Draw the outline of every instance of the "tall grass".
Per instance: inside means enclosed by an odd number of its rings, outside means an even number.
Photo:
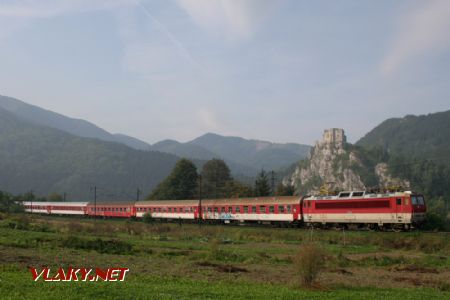
[[[301,245],[299,250],[295,257],[295,262],[296,270],[298,273],[301,285],[308,287],[311,287],[316,280],[319,275],[323,270],[325,265],[325,260],[326,254],[323,248],[316,243],[309,242]]]

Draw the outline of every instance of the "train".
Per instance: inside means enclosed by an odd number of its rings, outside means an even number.
[[[179,221],[193,221],[209,223],[240,224],[250,223],[289,226],[336,227],[338,228],[353,227],[373,229],[394,229],[407,230],[420,227],[425,221],[426,211],[426,204],[423,195],[410,191],[383,193],[373,193],[365,191],[343,191],[336,195],[320,196],[279,196],[269,197],[179,200],[164,200],[138,201],[130,203],[78,202],[23,202],[24,210],[29,213],[33,213],[53,215],[75,215],[93,217],[142,218],[146,216],[156,220]]]

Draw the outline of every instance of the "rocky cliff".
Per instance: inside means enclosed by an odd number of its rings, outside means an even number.
[[[364,190],[379,187],[401,186],[407,187],[409,183],[390,176],[387,165],[381,160],[379,155],[375,155],[359,147],[347,143],[345,134],[343,129],[334,128],[325,130],[321,141],[316,142],[315,146],[311,151],[308,159],[300,161],[293,174],[285,178],[283,183],[286,185],[293,185],[298,194],[315,194],[340,190]]]

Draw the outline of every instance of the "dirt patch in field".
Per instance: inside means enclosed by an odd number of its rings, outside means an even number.
[[[433,268],[422,267],[415,265],[408,265],[404,266],[399,266],[389,269],[391,270],[399,272],[407,272],[422,273],[426,273],[439,274],[440,273],[437,269]]]
[[[344,275],[353,275],[353,273],[343,268],[339,268],[335,269],[329,270],[330,273],[336,273]]]
[[[197,263],[197,266],[204,267],[213,267],[216,271],[228,273],[240,273],[242,272],[247,273],[248,271],[247,269],[240,267],[234,266],[229,264],[225,264],[225,265],[209,262],[205,261],[206,262],[201,262]]]
[[[384,257],[387,257],[395,259],[401,258],[403,257],[407,259],[417,259],[422,257],[420,256],[422,255],[405,252],[398,252],[396,251],[395,253],[385,252],[360,253],[350,254],[346,254],[345,257],[350,260],[357,261],[363,260],[365,259],[376,258],[380,259]]]

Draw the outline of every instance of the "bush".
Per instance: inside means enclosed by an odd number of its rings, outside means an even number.
[[[89,250],[94,250],[100,253],[115,254],[132,254],[132,246],[128,243],[122,241],[116,240],[103,240],[99,238],[92,240],[85,239],[74,236],[70,236],[61,241],[61,246],[68,248],[80,249]]]
[[[143,217],[143,222],[145,223],[149,223],[147,224],[153,223],[153,219],[151,215],[152,214],[148,212],[146,213],[145,213]]]
[[[315,243],[304,243],[300,248],[295,258],[295,262],[296,270],[299,275],[301,284],[310,288],[314,282],[317,278],[320,273],[323,269],[325,264],[324,261],[326,256],[324,250],[320,246]]]

